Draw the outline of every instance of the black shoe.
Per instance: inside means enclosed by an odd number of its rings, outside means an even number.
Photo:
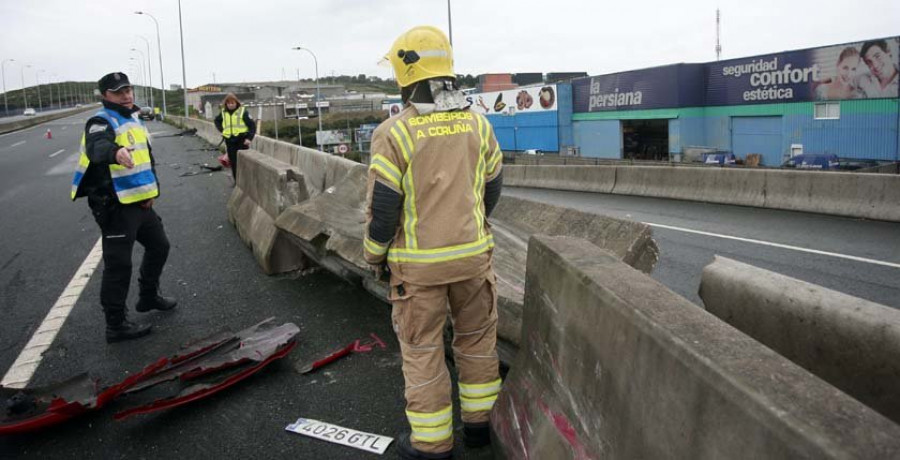
[[[423,452],[416,449],[411,445],[409,433],[400,436],[397,441],[398,457],[404,460],[439,460],[452,459],[453,455],[452,450],[446,452],[436,453]]]
[[[167,311],[174,309],[177,305],[176,299],[169,297],[164,297],[159,295],[155,295],[151,297],[141,297],[135,307],[136,312],[147,312],[153,310]]]
[[[464,443],[467,447],[474,448],[478,448],[487,446],[491,444],[489,421],[479,423],[464,423]]]
[[[106,339],[107,343],[112,343],[140,338],[151,333],[152,329],[152,325],[145,325],[133,323],[129,321],[125,320],[116,325],[107,325],[106,332]]]

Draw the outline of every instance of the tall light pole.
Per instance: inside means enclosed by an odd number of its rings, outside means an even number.
[[[140,64],[142,75],[142,80],[145,81],[143,95],[144,93],[144,102],[146,105],[149,101],[149,97],[147,93],[147,87],[146,80],[147,82],[146,73],[146,65],[144,65],[145,56],[141,51],[135,48],[131,48],[131,51],[137,52],[141,56],[141,60],[138,61]]]
[[[447,0],[448,17],[449,39],[451,47],[451,49],[453,45],[452,24],[451,5],[451,1]]]
[[[188,89],[186,83],[185,57],[184,52],[183,28],[182,24],[181,1],[182,0],[178,0],[179,22],[179,26],[181,46],[182,69],[183,79],[184,114],[187,119],[189,117],[188,104]]]
[[[48,91],[50,92],[48,105],[48,109],[52,109],[52,86],[49,85],[49,76],[46,81],[47,81],[48,87]],[[42,69],[38,71],[38,75],[42,72],[46,73],[46,70]],[[40,85],[39,88],[40,90]]]
[[[160,72],[160,76],[162,92],[162,106],[163,115],[167,117],[166,94],[163,67],[163,61],[161,53],[160,37],[159,26],[157,19],[149,13],[141,11],[136,11],[135,14],[141,15],[145,15],[149,17],[154,21],[156,28],[157,40],[157,44],[159,60]]]
[[[53,73],[51,77],[56,79],[57,87],[57,94],[58,106],[61,110],[62,108],[62,92],[60,79],[58,75]]]
[[[315,66],[316,86],[316,107],[317,107],[319,131],[322,131],[322,121],[321,108],[320,91],[317,59],[314,53],[310,50],[300,46],[292,48],[295,50],[300,50],[308,52],[313,57]],[[319,143],[319,150],[322,151],[322,145],[323,144]],[[317,141],[321,136],[322,135],[317,135]]]
[[[150,89],[150,103],[151,107],[155,107],[154,104],[154,100],[152,80],[152,75],[151,54],[149,40],[142,36],[136,35],[137,37],[142,39],[145,43],[147,48],[147,53],[146,57],[147,63],[148,81]]]
[[[39,69],[35,71],[35,78],[37,87],[39,102],[39,112],[42,112],[42,104],[40,86],[39,76],[41,72],[46,72],[42,69]]]
[[[8,101],[7,92],[5,84],[5,71],[4,67],[6,62],[14,62],[14,59],[4,59],[0,64],[0,75],[2,75],[2,79],[4,98],[4,107],[5,109],[4,116],[8,116]]]
[[[132,56],[128,59],[137,65],[133,65],[139,76],[139,82],[141,87],[143,87],[143,91],[140,92],[146,97],[146,91],[145,78],[144,73],[143,66],[140,60]],[[136,98],[138,95],[136,92]]]
[[[31,65],[22,65],[20,68],[21,73],[22,87],[24,98],[24,102],[26,110],[28,107],[27,92],[25,84],[24,75],[24,70],[27,66],[27,68],[31,68]]]

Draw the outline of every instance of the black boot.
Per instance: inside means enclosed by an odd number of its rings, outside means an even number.
[[[114,324],[112,323],[108,323],[106,329],[106,339],[107,343],[112,343],[135,339],[145,336],[151,333],[152,329],[152,325],[145,325],[133,323],[127,320],[122,320],[122,321]]]
[[[487,446],[491,444],[489,421],[479,423],[464,423],[464,443],[467,447],[474,448],[478,448]]]
[[[165,297],[155,294],[151,296],[141,296],[135,308],[136,312],[147,312],[153,310],[167,311],[174,309],[177,305],[176,299],[171,297]]]
[[[452,459],[453,455],[452,450],[446,452],[436,453],[423,452],[416,449],[411,445],[409,433],[400,436],[397,441],[398,457],[404,460],[439,460]]]

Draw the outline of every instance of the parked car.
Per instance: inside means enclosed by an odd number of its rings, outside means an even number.
[[[155,115],[154,111],[152,107],[142,107],[140,111],[139,117],[142,119],[147,120],[153,120],[155,119]]]
[[[542,150],[538,149],[527,149],[523,151],[523,154],[528,155],[543,155],[543,154]]]
[[[736,156],[732,153],[703,153],[703,163],[708,164],[731,165],[736,164]]]
[[[26,108],[23,113],[23,116],[35,116],[36,114],[36,113],[35,109],[31,108]]]
[[[781,166],[785,168],[810,169],[830,170],[837,169],[841,165],[837,155],[829,154],[802,154],[792,157]]]

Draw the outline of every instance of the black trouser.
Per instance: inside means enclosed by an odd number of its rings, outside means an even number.
[[[234,180],[236,183],[237,160],[238,155],[237,154],[238,150],[249,149],[243,144],[247,137],[242,134],[228,138],[225,140],[227,156],[228,156],[230,162]]]
[[[104,199],[89,198],[89,203],[96,221],[100,227],[103,239],[102,243],[104,266],[101,287],[101,302],[108,324],[119,324],[126,318],[126,303],[132,272],[132,254],[134,242],[138,242],[146,249],[140,268],[139,284],[141,297],[157,296],[160,276],[168,256],[170,246],[161,219],[152,208],[143,209],[139,204],[121,205],[114,198]]]

